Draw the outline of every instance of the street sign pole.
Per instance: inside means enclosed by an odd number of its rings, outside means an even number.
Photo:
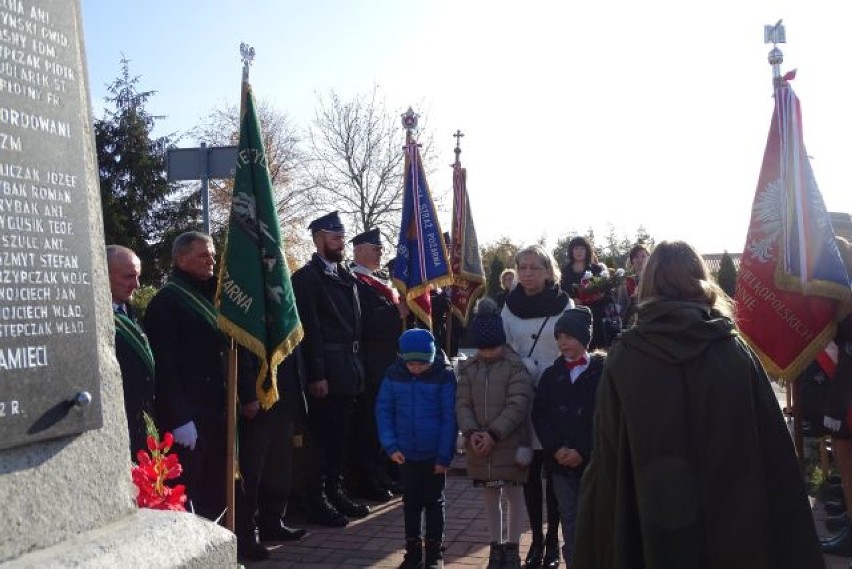
[[[201,141],[199,148],[171,148],[167,150],[167,177],[170,182],[177,181],[200,180],[203,223],[205,233],[210,234],[209,196],[209,180],[233,178],[235,174],[238,146],[212,147]]]

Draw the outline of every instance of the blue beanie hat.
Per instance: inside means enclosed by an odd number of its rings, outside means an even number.
[[[405,331],[399,338],[399,350],[401,358],[405,361],[432,363],[435,359],[436,349],[434,338],[428,330],[413,328]]]

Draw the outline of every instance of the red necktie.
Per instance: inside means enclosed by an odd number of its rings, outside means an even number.
[[[579,359],[572,361],[565,360],[565,366],[567,370],[571,370],[576,367],[584,365],[588,362],[584,356]]]

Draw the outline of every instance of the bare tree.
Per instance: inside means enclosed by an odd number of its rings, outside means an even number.
[[[333,90],[326,96],[319,96],[314,120],[308,132],[308,157],[305,162],[306,180],[316,210],[337,210],[354,224],[353,234],[376,226],[391,244],[396,241],[401,214],[403,190],[405,133],[400,124],[399,113],[389,112],[376,86],[371,93],[356,95],[346,101]],[[427,135],[420,138],[421,154],[427,157],[432,138]]]
[[[287,115],[266,101],[260,101],[256,108],[261,130],[277,210],[287,251],[296,257],[304,257],[308,243],[305,232],[306,220],[313,212],[305,185],[296,180],[303,159],[298,132]],[[240,118],[238,105],[212,109],[204,123],[192,131],[192,136],[213,146],[237,145],[239,141]],[[210,208],[211,226],[214,232],[223,228],[228,220],[234,180],[210,180]]]

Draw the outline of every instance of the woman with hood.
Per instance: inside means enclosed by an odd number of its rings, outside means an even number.
[[[822,568],[824,563],[797,459],[776,398],[760,362],[740,336],[731,317],[730,300],[712,280],[702,259],[688,243],[676,241],[659,243],[646,264],[639,287],[638,321],[609,351],[598,390],[594,432],[594,453],[582,482],[576,534],[575,568],[679,569],[689,567],[709,569]]]

